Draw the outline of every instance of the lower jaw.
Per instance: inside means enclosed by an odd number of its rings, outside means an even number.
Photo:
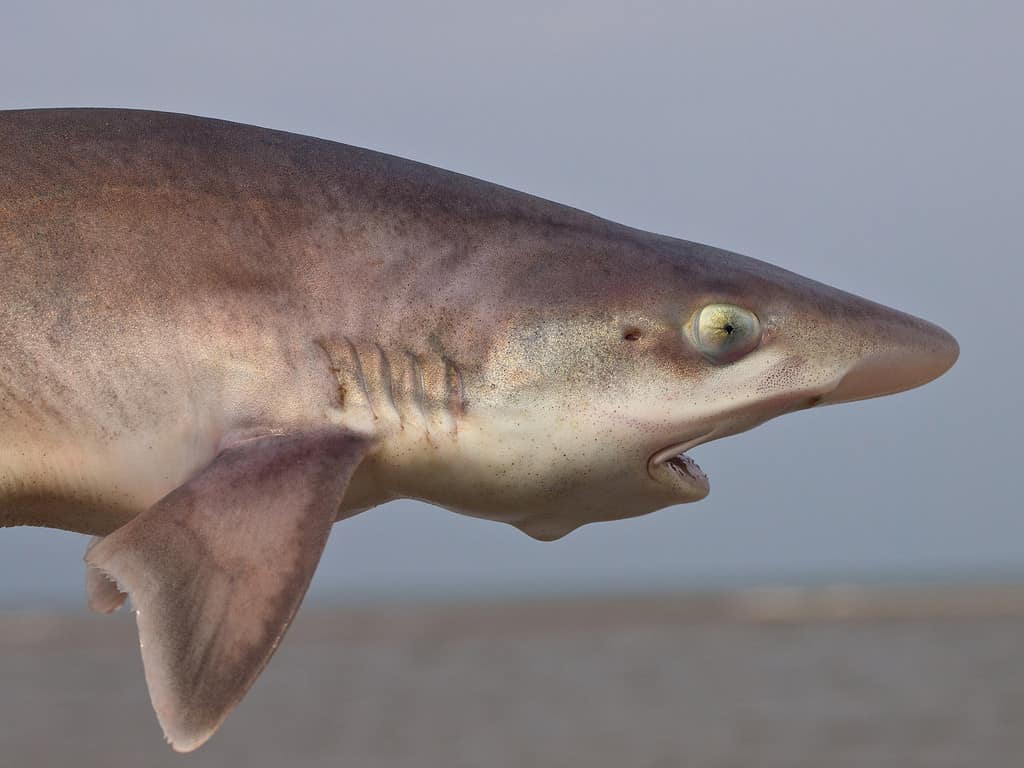
[[[699,500],[707,496],[710,490],[709,480],[696,462],[682,452],[665,457],[657,456],[651,459],[648,466],[648,474],[656,481],[672,490],[680,503]]]

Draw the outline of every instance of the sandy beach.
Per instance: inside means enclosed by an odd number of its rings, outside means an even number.
[[[218,734],[200,752],[181,758],[164,745],[146,695],[132,617],[10,615],[0,618],[0,756],[3,766],[74,766],[78,768],[133,766],[353,766],[377,768],[704,766],[812,767],[1007,766],[1024,754],[1024,594],[1020,589],[869,593],[846,589],[807,593],[780,590],[730,595],[449,604],[307,607],[263,676]]]

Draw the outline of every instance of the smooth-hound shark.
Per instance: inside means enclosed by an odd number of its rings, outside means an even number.
[[[586,523],[631,517],[707,496],[709,481],[686,451],[795,410],[899,392],[933,380],[957,360],[956,340],[935,325],[736,253],[625,227],[572,208],[434,167],[333,142],[210,119],[142,111],[73,109],[0,111],[0,526],[38,525],[94,535],[86,555],[89,602],[98,611],[114,611],[129,595],[136,612],[146,678],[159,722],[175,750],[191,751],[207,740],[265,667],[298,608],[334,522],[395,498],[422,499],[464,514],[510,523],[536,539],[553,540]]]

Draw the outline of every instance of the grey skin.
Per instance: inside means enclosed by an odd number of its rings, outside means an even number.
[[[628,517],[706,496],[709,482],[684,451],[797,409],[888,394],[920,385],[947,371],[959,354],[954,338],[934,325],[752,259],[703,245],[631,229],[558,204],[414,162],[312,138],[196,117],[122,110],[37,110],[0,113],[0,526],[41,525],[97,536],[87,555],[90,606],[108,612],[130,595],[137,613],[146,675],[156,713],[173,748],[188,752],[209,738],[267,663],[299,605],[332,523],[392,498],[415,497],[470,515],[511,523],[538,539],[552,540],[588,522]]]

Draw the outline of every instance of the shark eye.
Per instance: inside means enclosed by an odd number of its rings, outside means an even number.
[[[739,359],[755,349],[761,341],[761,327],[757,316],[744,308],[728,304],[710,304],[699,310],[693,318],[692,334],[699,351],[716,363],[728,363]]]

